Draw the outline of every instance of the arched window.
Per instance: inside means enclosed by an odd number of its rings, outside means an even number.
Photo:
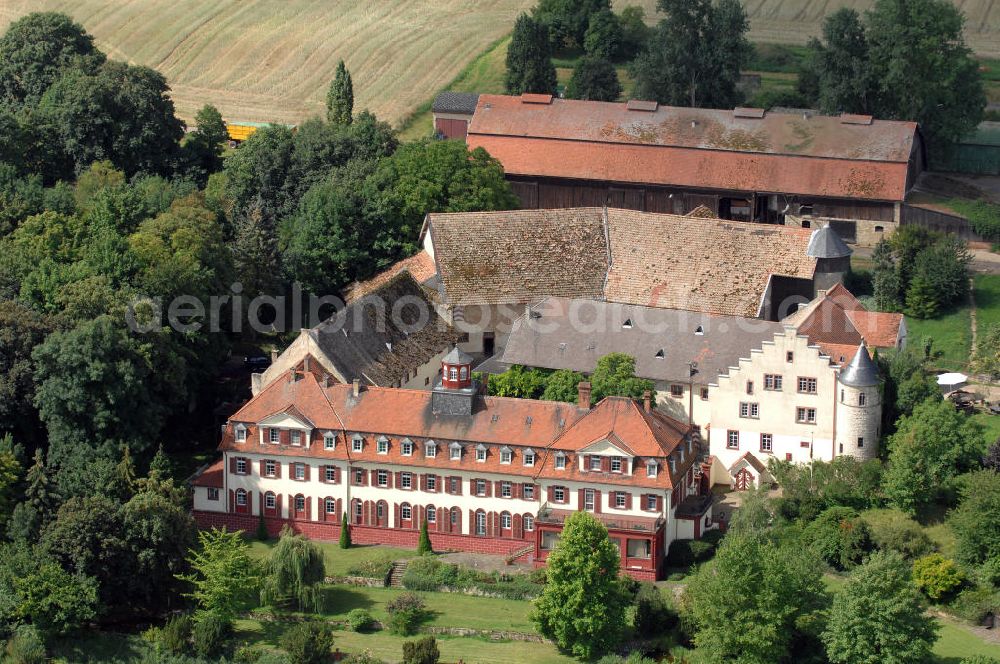
[[[363,505],[361,499],[355,499],[352,501],[354,506],[353,509],[354,515],[359,523],[363,517]]]
[[[235,495],[236,501],[237,506],[247,506],[247,491],[241,488],[237,490]]]
[[[454,367],[450,367],[449,370],[449,379],[452,380],[457,380],[458,378],[458,370]]]
[[[462,366],[460,370],[460,376],[462,380],[465,380],[467,377],[468,368],[466,366]]]
[[[274,493],[269,491],[265,494],[264,503],[266,509],[276,509],[276,497]]]
[[[412,519],[412,509],[410,503],[402,503],[400,509],[400,515],[402,520],[408,521]]]
[[[324,504],[326,514],[334,514],[336,511],[336,503],[335,499],[331,498],[326,498]]]
[[[376,514],[379,519],[384,518],[386,505],[385,501],[378,501],[376,508]]]
[[[305,511],[305,499],[303,495],[300,494],[295,496],[294,502],[295,510],[296,512],[300,512]]]
[[[426,519],[429,524],[433,524],[436,523],[436,509],[434,505],[428,505],[426,509]]]
[[[475,514],[475,534],[482,536],[486,535],[486,513],[482,510],[478,510]]]
[[[450,521],[452,525],[457,525],[459,522],[459,516],[460,514],[458,508],[452,508],[450,512]]]
[[[530,532],[534,530],[534,520],[533,516],[525,514],[523,518],[523,524],[525,532]]]
[[[512,518],[509,512],[505,511],[501,513],[500,519],[501,525],[501,529],[508,530],[512,528]]]

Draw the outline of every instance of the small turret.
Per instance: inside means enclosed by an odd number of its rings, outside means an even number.
[[[814,297],[819,290],[828,290],[838,283],[843,283],[845,277],[850,270],[850,258],[853,252],[830,225],[826,224],[812,232],[807,249],[807,256],[817,259],[814,281]]]
[[[840,371],[837,382],[838,396],[836,424],[837,454],[854,456],[861,459],[871,459],[877,456],[882,412],[879,369],[869,354],[866,344],[862,341],[850,363]]]
[[[470,415],[474,410],[477,387],[472,378],[472,366],[473,358],[455,346],[441,361],[441,382],[432,389],[432,412],[436,414],[457,415]]]
[[[457,345],[442,359],[442,387],[446,389],[464,389],[471,386],[471,366],[473,358],[459,349]]]

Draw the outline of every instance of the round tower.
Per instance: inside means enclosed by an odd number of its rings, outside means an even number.
[[[442,360],[442,373],[441,386],[446,389],[453,390],[464,390],[470,388],[472,384],[472,375],[471,366],[473,358],[459,349],[456,345]]]
[[[848,455],[865,460],[877,457],[882,410],[879,372],[877,366],[870,356],[866,344],[862,341],[854,357],[849,364],[839,372],[837,381],[836,440],[836,455]]]
[[[814,278],[813,298],[821,290],[828,290],[838,283],[843,283],[846,276],[850,269],[850,259],[852,251],[833,229],[827,224],[813,231],[807,249],[807,255],[817,260]]]

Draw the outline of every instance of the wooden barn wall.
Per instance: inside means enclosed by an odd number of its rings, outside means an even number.
[[[894,207],[892,203],[834,200],[816,200],[813,204],[813,215],[841,219],[850,219],[894,222]],[[802,203],[807,203],[806,199],[800,199]]]
[[[956,235],[970,242],[984,242],[983,238],[974,232],[966,218],[926,208],[904,204],[902,212],[902,225],[918,225],[932,230]]]

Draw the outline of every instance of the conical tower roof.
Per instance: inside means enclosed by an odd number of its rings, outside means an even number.
[[[470,364],[473,362],[473,358],[464,352],[456,345],[442,360],[443,363],[457,365],[466,364]]]
[[[820,259],[840,258],[852,255],[852,251],[833,229],[828,224],[816,229],[812,234],[807,249],[807,256]]]
[[[853,387],[869,387],[879,384],[879,370],[869,354],[866,345],[863,340],[852,360],[839,374],[839,383]]]

